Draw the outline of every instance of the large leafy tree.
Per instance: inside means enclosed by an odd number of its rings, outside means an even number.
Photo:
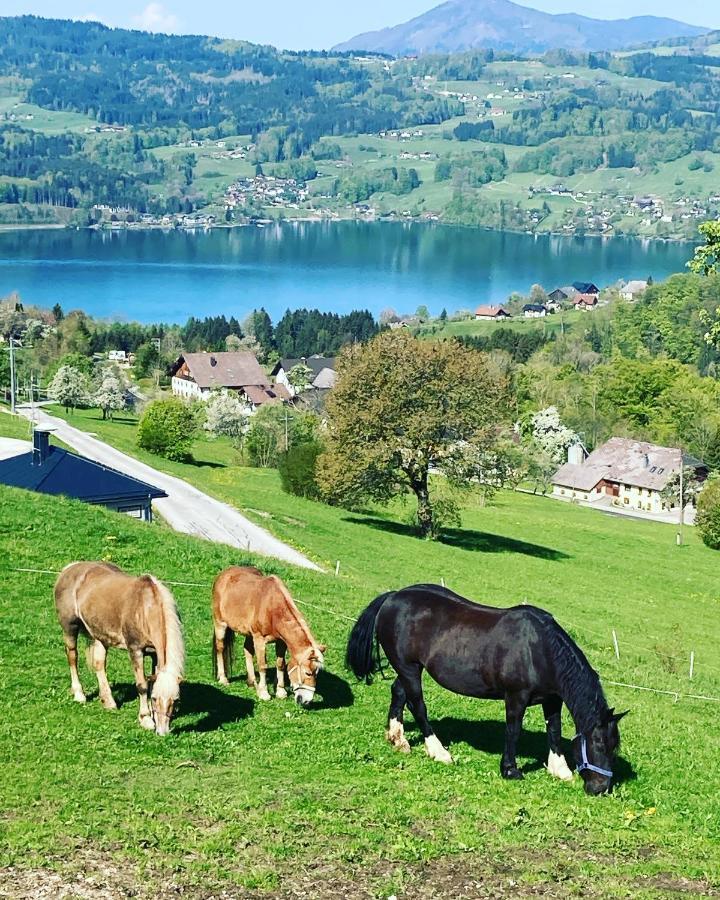
[[[329,424],[325,451],[318,462],[318,482],[325,495],[336,502],[353,505],[368,499],[385,502],[410,490],[417,500],[417,519],[420,533],[427,538],[435,533],[430,481],[431,470],[441,472],[451,483],[464,486],[497,478],[497,453],[500,429],[508,414],[508,389],[506,381],[491,368],[485,355],[454,342],[421,341],[404,331],[384,332],[366,345],[352,345],[344,350],[338,362],[338,380],[327,401]]]
[[[115,372],[108,368],[102,375],[100,383],[94,397],[94,401],[98,407],[102,410],[103,415],[103,419],[112,419],[114,412],[124,409],[125,405],[125,392],[122,382]]]

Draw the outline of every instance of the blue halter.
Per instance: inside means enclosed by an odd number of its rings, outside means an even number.
[[[613,778],[613,772],[609,770],[596,766],[588,761],[586,738],[584,734],[579,734],[574,737],[581,739],[581,760],[576,767],[576,771],[579,773],[586,770],[596,773],[609,778]]]

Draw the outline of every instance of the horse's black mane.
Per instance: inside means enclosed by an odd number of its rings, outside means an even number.
[[[583,652],[562,627],[558,624],[549,612],[529,606],[527,610],[541,627],[546,637],[554,660],[559,687],[563,700],[573,716],[578,732],[586,732],[601,723],[603,716],[608,710],[607,702],[597,673],[589,663]]]

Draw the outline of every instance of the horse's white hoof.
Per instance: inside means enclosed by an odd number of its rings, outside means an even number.
[[[276,691],[276,698],[281,699],[286,699],[288,695],[287,690],[284,688],[277,688]]]
[[[73,694],[73,698],[75,702],[80,703],[86,703],[86,698],[84,694],[85,693],[79,693],[79,692]]]
[[[230,684],[229,680],[225,677],[218,679],[219,684],[223,685],[224,686],[229,686]]]
[[[453,763],[453,758],[446,748],[440,742],[436,735],[431,735],[425,739],[425,746],[428,756],[435,761],[450,765]]]
[[[555,753],[550,750],[547,763],[547,770],[550,775],[564,781],[569,781],[573,780],[573,774],[568,766],[564,755]]]
[[[118,708],[116,703],[112,697],[108,698],[101,698],[101,702],[104,709],[111,711],[117,710]]]
[[[264,691],[258,691],[258,698],[262,701],[270,701],[271,697],[268,691],[266,690]]]
[[[153,717],[151,715],[139,716],[139,721],[140,727],[146,730],[151,731],[155,731],[155,725]]]

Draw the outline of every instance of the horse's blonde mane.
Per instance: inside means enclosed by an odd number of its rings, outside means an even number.
[[[153,691],[156,696],[166,696],[176,700],[179,695],[179,684],[183,677],[185,657],[184,644],[180,622],[175,601],[169,590],[157,579],[153,576],[149,576],[161,605],[164,624],[165,646],[164,651],[164,666],[159,667]]]
[[[319,649],[316,641],[302,613],[295,602],[283,581],[276,574],[269,577],[271,577],[280,590],[297,622],[304,634],[310,646],[319,656],[319,667],[323,667],[324,661],[323,655]]]

